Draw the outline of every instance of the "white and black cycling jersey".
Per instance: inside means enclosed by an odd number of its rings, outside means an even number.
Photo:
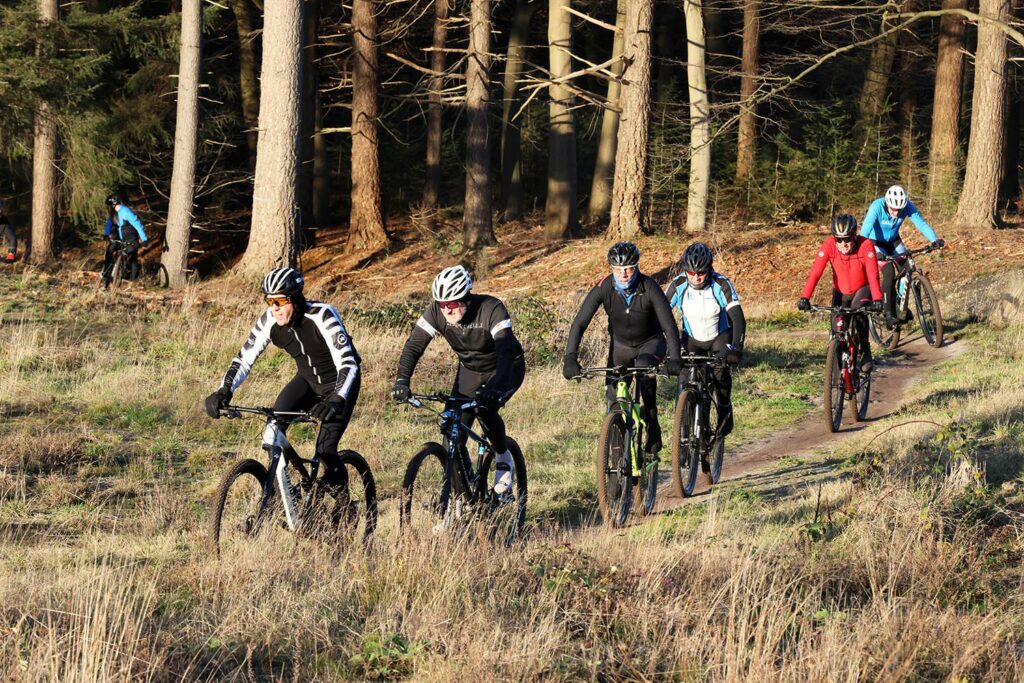
[[[296,311],[289,323],[283,326],[276,323],[270,308],[258,319],[250,333],[248,339],[232,362],[223,380],[223,385],[234,392],[245,380],[256,360],[271,342],[284,350],[295,359],[298,374],[304,378],[318,395],[325,396],[333,393],[347,399],[360,368],[360,358],[336,310],[329,304],[309,301],[303,312]]]

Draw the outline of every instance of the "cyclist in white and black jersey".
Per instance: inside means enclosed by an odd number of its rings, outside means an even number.
[[[206,399],[205,408],[210,417],[217,418],[221,409],[228,406],[234,393],[245,380],[255,362],[270,343],[283,349],[296,360],[296,375],[281,391],[272,407],[279,411],[308,411],[321,422],[316,445],[316,456],[332,471],[336,471],[344,484],[345,470],[337,467],[338,444],[350,420],[361,386],[360,358],[336,310],[329,304],[306,300],[303,294],[303,277],[293,268],[277,268],[266,275],[262,285],[267,309],[253,327],[246,342],[231,363],[219,389]]]
[[[733,431],[733,414],[731,400],[732,379],[729,367],[738,365],[742,359],[746,324],[739,296],[730,280],[713,269],[713,254],[707,245],[696,241],[686,249],[682,259],[684,272],[672,280],[667,293],[670,305],[679,312],[682,325],[681,344],[684,351],[706,353],[717,356],[726,364],[714,370],[716,396],[722,417],[720,431],[724,437]]]
[[[500,495],[511,489],[514,471],[512,457],[507,446],[506,431],[499,410],[523,384],[526,369],[523,349],[513,332],[511,319],[505,305],[495,297],[471,293],[472,278],[462,265],[444,269],[435,277],[432,287],[433,301],[419,318],[402,351],[392,394],[394,401],[405,402],[411,394],[410,381],[420,358],[431,341],[438,336],[443,337],[460,358],[451,395],[476,399],[484,408],[475,415],[469,411],[462,415],[468,426],[476,417],[482,422],[495,451],[494,491]]]

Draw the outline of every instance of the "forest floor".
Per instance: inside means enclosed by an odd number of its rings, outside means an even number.
[[[549,679],[797,680],[1020,680],[1024,675],[1024,339],[1024,254],[1013,232],[942,232],[952,248],[920,261],[933,275],[947,315],[948,343],[936,351],[912,339],[893,353],[878,352],[879,380],[868,422],[826,436],[819,402],[827,320],[796,313],[792,306],[825,229],[802,227],[715,237],[718,268],[734,279],[749,313],[748,355],[736,378],[737,431],[729,443],[723,483],[682,505],[663,495],[664,511],[614,531],[595,521],[593,451],[603,408],[599,383],[565,382],[558,366],[569,320],[588,286],[604,273],[605,240],[593,238],[546,245],[535,228],[505,233],[480,264],[479,289],[507,300],[531,362],[527,381],[503,414],[527,457],[530,487],[528,538],[509,550],[460,534],[402,539],[397,532],[397,498],[406,461],[437,429],[432,417],[385,401],[397,357],[435,271],[459,258],[442,244],[403,244],[361,266],[322,247],[303,257],[313,294],[335,301],[363,358],[364,382],[355,418],[343,443],[368,457],[381,495],[381,525],[371,548],[337,548],[302,539],[256,547],[233,558],[212,558],[206,534],[209,498],[226,467],[243,457],[262,458],[256,421],[210,421],[200,409],[261,310],[254,284],[220,278],[174,293],[149,291],[133,283],[111,294],[95,290],[96,273],[69,267],[54,273],[16,267],[0,272],[0,403],[5,447],[0,455],[0,669],[11,680],[142,678],[161,680]],[[268,404],[294,370],[284,353],[267,351],[238,396],[246,404]],[[664,276],[688,240],[682,237],[642,238],[644,270]],[[451,380],[451,352],[434,343],[416,372],[416,389],[445,388]],[[587,335],[586,354],[600,358],[605,324],[598,318]],[[669,385],[659,388],[664,426],[676,396]],[[312,448],[311,430],[289,434],[302,453]]]

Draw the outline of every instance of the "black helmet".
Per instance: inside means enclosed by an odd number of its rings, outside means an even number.
[[[854,216],[847,214],[840,214],[833,217],[831,224],[831,232],[833,236],[840,238],[850,238],[856,235],[858,224]]]
[[[608,253],[608,264],[614,267],[620,267],[637,266],[640,258],[640,251],[636,245],[630,242],[619,242],[612,246]]]
[[[111,207],[122,203],[120,198],[118,194],[114,193],[107,196],[106,200],[106,204]]]
[[[713,264],[713,254],[710,248],[706,244],[699,242],[695,242],[687,247],[683,255],[683,267],[688,272],[709,272]]]
[[[264,278],[262,284],[262,288],[264,295],[268,296],[277,295],[285,295],[290,296],[302,291],[304,282],[301,274],[296,270],[290,267],[273,269]]]

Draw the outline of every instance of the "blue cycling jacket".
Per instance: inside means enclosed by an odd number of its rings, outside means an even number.
[[[870,205],[861,227],[860,234],[877,243],[891,244],[900,238],[899,231],[904,220],[908,217],[925,238],[930,242],[934,242],[937,238],[936,233],[924,219],[914,204],[908,200],[906,206],[898,212],[896,217],[891,216],[886,208],[884,198],[878,198]],[[898,252],[905,251],[905,247],[901,244],[896,247]]]
[[[149,240],[146,234],[142,223],[135,213],[127,206],[121,205],[116,214],[118,239],[125,240],[124,231],[124,226],[125,220],[137,233],[140,241],[144,243]],[[104,237],[110,236],[113,230],[114,221],[108,217],[104,231]]]

